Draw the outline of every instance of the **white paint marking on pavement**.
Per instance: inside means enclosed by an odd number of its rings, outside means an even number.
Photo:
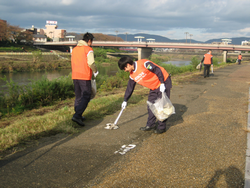
[[[123,155],[130,150],[136,147],[136,145],[132,144],[128,144],[130,145],[123,145],[119,150],[114,152],[114,154],[120,153],[119,154]]]

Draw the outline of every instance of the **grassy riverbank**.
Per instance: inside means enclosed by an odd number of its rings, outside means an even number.
[[[5,100],[12,102],[16,100],[18,105],[15,109],[14,103],[5,106],[6,111],[2,113],[2,118],[0,122],[0,153],[5,154],[9,152],[14,152],[25,146],[27,142],[44,136],[48,136],[60,133],[73,134],[80,132],[81,130],[71,119],[74,111],[73,106],[74,102],[73,85],[70,76],[51,81],[44,79],[29,86],[25,86],[25,89],[16,87],[14,83],[10,83],[10,88],[13,94],[12,99],[2,98],[2,102]],[[93,120],[100,119],[115,112],[120,109],[128,78],[128,74],[122,71],[115,76],[105,77],[98,76],[97,79],[98,92],[96,97],[90,102],[88,107],[84,114],[87,120]],[[193,57],[191,66],[177,67],[173,65],[163,65],[168,72],[172,74],[173,85],[185,81],[194,74],[200,74],[200,72],[195,69],[197,63],[199,63],[199,58]],[[146,103],[148,91],[149,90],[137,85],[134,93],[129,101],[128,108],[133,105],[137,105],[141,103]],[[151,60],[159,64],[164,61],[166,57],[152,55]],[[32,102],[32,104],[38,104],[34,109],[28,108],[28,102]],[[222,63],[215,65],[214,69],[228,65],[227,63]],[[109,60],[105,60],[105,62],[111,65],[115,65]],[[18,111],[20,108],[20,103],[24,108]],[[38,101],[31,101],[36,97]],[[117,59],[115,59],[116,65],[117,67]],[[26,101],[27,103],[21,104]]]
[[[65,100],[74,96],[74,92],[73,83],[71,79],[71,75],[63,77],[57,79],[49,81],[45,76],[38,81],[34,81],[30,84],[21,86],[16,83],[12,81],[7,81],[6,77],[3,79],[8,87],[8,94],[4,94],[0,92],[0,111],[2,116],[10,116],[19,114],[26,110],[29,110],[54,104],[57,101]],[[96,79],[98,92],[110,92],[117,88],[121,88],[126,86],[127,84],[128,73],[119,70],[115,76],[102,75],[98,75]],[[152,55],[150,59],[154,62],[164,67],[172,76],[177,75],[182,73],[191,72],[197,71],[195,67],[199,64],[199,60],[195,55],[191,60],[190,65],[178,67],[174,65],[170,64],[163,64],[165,56]],[[109,66],[117,66],[118,57],[109,61],[104,55],[103,59],[104,63]],[[214,66],[222,66],[218,62],[215,57],[214,62]],[[98,62],[97,64],[101,66]]]

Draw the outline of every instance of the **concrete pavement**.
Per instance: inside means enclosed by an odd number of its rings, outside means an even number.
[[[0,187],[132,187],[244,187],[247,139],[248,104],[250,75],[250,64],[244,63],[240,65],[234,65],[215,70],[212,76],[204,79],[201,73],[177,86],[173,86],[171,100],[176,109],[176,114],[171,116],[168,121],[168,131],[158,136],[152,132],[144,132],[139,130],[140,126],[145,126],[147,119],[146,103],[135,107],[128,107],[123,113],[118,123],[120,128],[116,130],[104,130],[106,123],[114,122],[119,112],[100,120],[86,122],[85,132],[78,135],[71,136],[59,134],[49,138],[44,138],[35,146],[7,157],[0,161]],[[122,146],[135,143],[135,148],[130,150],[123,155],[116,153]]]

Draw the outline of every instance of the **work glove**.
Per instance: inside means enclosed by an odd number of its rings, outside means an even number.
[[[165,90],[166,88],[164,83],[163,82],[160,86],[160,90],[161,92],[165,92]]]
[[[93,72],[95,79],[96,77],[99,73],[97,70],[94,74]]]
[[[121,106],[124,110],[125,109],[127,105],[127,103],[128,102],[124,101]]]

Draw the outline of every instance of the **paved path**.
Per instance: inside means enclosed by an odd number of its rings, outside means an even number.
[[[249,87],[250,79],[250,64],[229,66],[215,71],[212,76],[204,79],[201,74],[194,77],[190,82],[181,84],[172,88],[171,100],[176,109],[176,114],[169,117],[167,133],[156,135],[151,132],[144,132],[139,130],[140,126],[145,126],[147,116],[146,103],[135,107],[128,107],[123,113],[118,123],[120,128],[116,130],[104,130],[106,123],[114,122],[119,112],[100,120],[87,122],[86,131],[78,135],[72,136],[58,135],[48,138],[43,138],[37,146],[7,157],[0,161],[0,187],[106,187],[191,187],[244,187],[247,135],[245,130],[247,126]],[[135,148],[130,150],[124,155],[114,153],[123,145],[136,144]]]

